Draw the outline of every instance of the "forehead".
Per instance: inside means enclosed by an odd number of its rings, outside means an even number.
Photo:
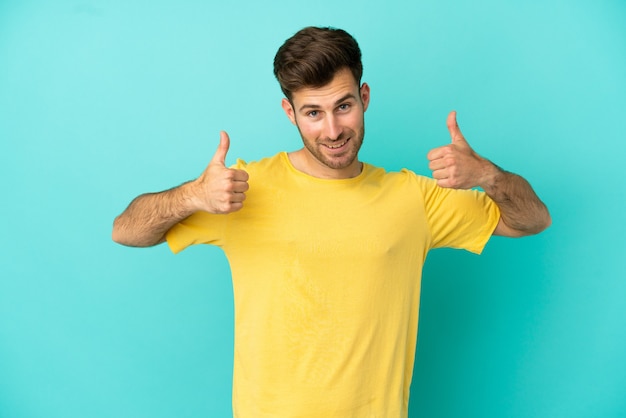
[[[307,107],[313,106],[318,107],[331,107],[335,105],[337,101],[350,95],[358,97],[359,88],[351,72],[347,69],[342,69],[336,73],[331,82],[321,87],[306,87],[293,92],[292,97],[292,101],[295,108],[299,109],[304,106]]]

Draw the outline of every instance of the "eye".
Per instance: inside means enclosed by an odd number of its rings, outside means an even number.
[[[349,103],[346,103],[339,105],[338,108],[339,111],[345,112],[349,110],[351,106]]]
[[[313,110],[309,112],[306,115],[311,118],[315,118],[318,117],[319,113],[317,110]]]

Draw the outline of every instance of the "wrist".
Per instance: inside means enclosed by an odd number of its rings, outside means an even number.
[[[486,159],[482,159],[482,174],[481,179],[478,186],[484,190],[487,194],[492,195],[496,192],[498,185],[506,174],[506,172],[496,165],[490,161]]]
[[[205,209],[202,205],[203,200],[200,195],[202,188],[197,179],[194,180],[189,181],[181,185],[178,189],[179,193],[179,197],[181,204],[184,209],[184,212],[191,214]]]

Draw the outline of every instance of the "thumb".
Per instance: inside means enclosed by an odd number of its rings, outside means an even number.
[[[224,131],[220,131],[220,142],[218,147],[210,163],[214,163],[220,164],[225,166],[225,161],[227,153],[229,149],[230,144],[230,140],[228,134]]]
[[[465,142],[465,139],[458,125],[456,118],[456,111],[451,111],[447,118],[447,125],[451,138],[451,143],[461,142],[461,141]]]

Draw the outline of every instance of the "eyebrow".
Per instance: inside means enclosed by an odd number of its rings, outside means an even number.
[[[339,99],[334,103],[334,106],[337,106],[342,103],[350,99],[356,100],[356,96],[352,93],[348,93]],[[320,106],[315,104],[304,104],[298,109],[300,113],[301,112],[306,109],[316,109],[320,108]]]

